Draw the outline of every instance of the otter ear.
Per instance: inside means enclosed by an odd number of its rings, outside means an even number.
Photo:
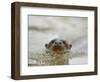
[[[48,44],[45,44],[45,46],[48,50]]]
[[[70,43],[68,46],[68,49],[71,49],[72,47],[72,45]]]

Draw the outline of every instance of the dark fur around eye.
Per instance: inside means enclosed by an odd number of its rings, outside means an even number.
[[[56,40],[57,39],[55,39],[51,41],[50,44],[54,43]]]
[[[65,44],[67,46],[69,45],[65,42],[67,41],[62,40],[63,44]]]
[[[62,41],[64,45],[65,45],[67,49],[71,49],[72,47],[72,45],[71,44],[67,44],[67,42],[63,40]]]

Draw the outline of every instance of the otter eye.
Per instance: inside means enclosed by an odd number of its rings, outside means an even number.
[[[56,41],[54,40],[53,40],[49,43],[54,43]]]

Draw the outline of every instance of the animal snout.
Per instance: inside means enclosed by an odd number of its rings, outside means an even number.
[[[55,42],[55,45],[61,45],[63,43],[59,42]]]

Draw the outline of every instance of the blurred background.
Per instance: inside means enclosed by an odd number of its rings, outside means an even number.
[[[51,42],[49,41],[55,38],[58,38],[63,39],[67,41],[72,44],[71,54],[70,52],[70,54],[72,59],[69,60],[69,64],[71,65],[86,64],[88,63],[88,18],[86,17],[78,17],[62,16],[41,16],[29,15],[28,18],[28,32],[29,30],[28,37],[29,41],[28,42],[29,46],[28,53],[29,53],[28,56],[28,64],[33,64],[33,65],[38,62],[34,61],[34,58],[39,58],[39,57],[41,58],[41,56],[40,55],[44,53],[45,49],[45,44]],[[43,56],[42,58],[43,59]]]

